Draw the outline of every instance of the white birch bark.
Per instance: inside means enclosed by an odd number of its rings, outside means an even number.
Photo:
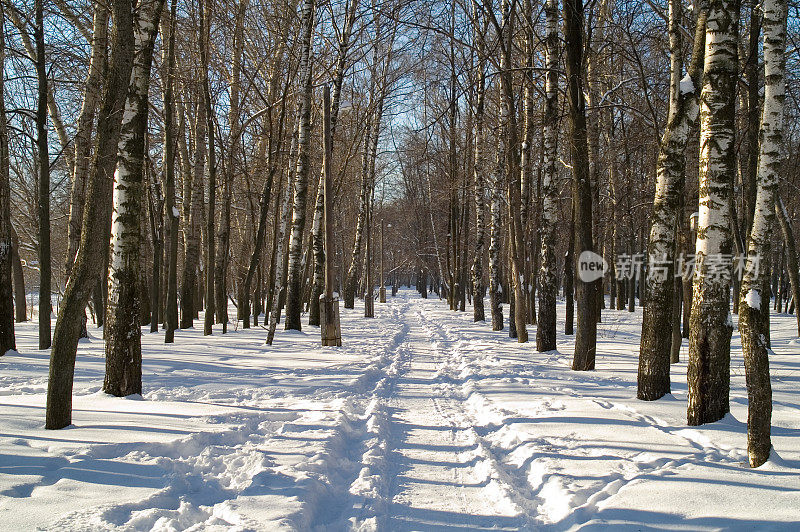
[[[113,395],[123,396],[141,392],[141,355],[139,297],[138,281],[140,264],[141,220],[144,209],[144,192],[143,167],[151,65],[155,38],[164,0],[144,0],[139,7],[135,30],[135,53],[131,81],[122,122],[117,166],[114,177],[109,288],[106,328],[106,373],[103,390]]]
[[[558,29],[559,11],[558,0],[547,0],[545,7],[546,23],[546,62],[545,112],[543,129],[544,145],[544,167],[542,172],[541,195],[542,206],[541,219],[541,231],[540,268],[538,279],[539,313],[537,328],[537,351],[549,351],[556,348],[556,312],[557,278],[555,244],[558,216],[557,150],[558,122],[558,58],[559,50]]]
[[[701,85],[703,50],[705,35],[705,12],[701,12],[697,25],[692,62],[685,77],[682,76],[682,47],[680,42],[679,15],[682,4],[677,0],[670,0],[670,49],[671,59],[670,82],[670,104],[668,120],[661,142],[656,172],[656,185],[648,252],[650,260],[672,265],[676,257],[676,225],[678,221],[680,201],[684,186],[685,172],[685,151],[690,135],[696,125],[699,109],[699,94],[695,88]],[[674,289],[673,268],[663,275],[651,275],[647,277],[646,302],[644,306],[639,361],[637,397],[642,400],[656,400],[670,392],[670,379],[669,372],[672,337],[671,331],[663,326],[672,320],[672,307],[674,303]]]
[[[302,36],[300,70],[300,103],[298,127],[298,146],[297,168],[294,178],[294,197],[292,211],[292,220],[289,247],[289,256],[285,324],[286,329],[301,330],[302,290],[302,275],[303,235],[305,226],[308,179],[310,171],[310,144],[312,80],[312,39],[315,4],[314,0],[304,0],[301,19],[301,32]]]
[[[775,212],[776,194],[783,158],[783,130],[785,91],[785,62],[787,11],[787,0],[763,0],[763,5],[764,99],[760,130],[755,209],[747,252],[747,261],[742,282],[739,325],[745,364],[748,398],[748,454],[751,467],[758,467],[769,458],[771,446],[770,432],[772,399],[769,370],[769,290],[768,264],[771,253],[771,239],[775,226]]]
[[[724,261],[724,256],[733,253],[729,202],[736,171],[735,158],[735,89],[738,71],[737,56],[737,39],[738,3],[734,0],[708,0],[704,68],[700,110],[701,131],[700,136],[699,206],[698,232],[696,246],[697,269],[695,274],[687,377],[689,392],[687,416],[689,425],[698,425],[721,419],[729,410],[731,317],[729,309],[730,293],[730,263],[715,269],[715,265]]]

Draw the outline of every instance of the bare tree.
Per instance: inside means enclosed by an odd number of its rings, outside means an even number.
[[[575,225],[575,237],[574,252],[578,260],[583,252],[593,251],[592,225],[592,198],[589,167],[585,101],[583,84],[584,20],[584,8],[582,0],[564,0],[564,34],[566,54],[566,71],[568,83],[568,91],[573,181],[573,202]],[[596,312],[597,308],[595,292],[599,287],[599,281],[586,282],[577,276],[576,281],[577,322],[574,357],[572,366],[573,370],[592,370],[595,366],[597,323]]]
[[[735,157],[735,89],[738,72],[737,49],[739,2],[735,0],[709,0],[706,28],[706,50],[700,112],[700,140],[699,213],[696,251],[698,267],[695,275],[687,379],[689,391],[688,422],[692,426],[719,420],[729,411],[731,318],[729,309],[730,293],[730,270],[720,269],[715,263],[721,257],[731,253],[733,243],[731,234],[730,197],[736,172]]]
[[[103,390],[111,395],[122,396],[141,393],[142,364],[140,318],[140,292],[139,285],[140,269],[142,214],[144,210],[144,174],[143,169],[149,102],[150,74],[155,40],[165,0],[142,0],[138,7],[135,34],[135,57],[121,129],[117,167],[114,176],[114,190],[111,238],[112,258],[110,268],[108,307],[105,329],[106,345],[106,370]],[[172,0],[173,17],[176,0]],[[170,39],[174,48],[174,39],[171,34]]]
[[[699,111],[699,95],[695,87],[701,86],[703,51],[705,43],[705,12],[701,11],[696,28],[692,60],[686,76],[682,76],[682,55],[680,18],[681,4],[676,0],[671,0],[669,25],[671,66],[670,73],[670,104],[668,122],[661,141],[656,175],[656,187],[650,233],[648,254],[650,261],[658,263],[658,267],[667,269],[647,277],[647,293],[644,307],[640,348],[637,398],[644,400],[656,400],[670,392],[670,357],[673,335],[663,325],[672,321],[675,282],[670,276],[675,273],[672,265],[676,259],[676,229],[679,219],[680,199],[684,191],[685,161],[685,150],[691,134],[696,125]]]
[[[748,456],[751,467],[758,467],[768,460],[771,449],[771,429],[772,395],[769,367],[769,346],[767,342],[769,325],[769,277],[766,273],[771,252],[771,234],[774,229],[776,192],[783,160],[783,126],[784,116],[786,31],[788,6],[786,0],[765,0],[763,4],[764,101],[761,121],[757,179],[757,193],[747,253],[747,261],[742,282],[739,325],[744,357],[748,395]],[[760,262],[757,271],[754,261]],[[793,264],[796,273],[798,264]]]
[[[123,111],[132,69],[134,52],[134,24],[131,0],[112,0],[112,14],[115,28],[112,37],[111,56],[98,119],[96,149],[87,185],[86,201],[80,243],[72,273],[67,284],[59,310],[53,337],[48,386],[46,424],[46,429],[60,429],[71,424],[73,373],[82,315],[92,289],[96,284],[103,267],[103,255],[109,236],[104,230],[110,217],[112,183]]]
[[[12,274],[15,244],[12,239],[11,212],[11,199],[8,136],[5,116],[6,116],[4,89],[4,76],[0,76],[0,356],[4,355],[7,351],[16,349],[13,308],[14,304],[11,279]],[[5,16],[3,4],[0,3],[0,72],[5,72],[5,43],[6,37],[4,23]]]
[[[557,285],[555,242],[557,228],[558,194],[557,178],[558,96],[558,59],[559,49],[558,26],[558,0],[548,0],[545,6],[546,22],[546,66],[545,111],[543,131],[544,153],[544,166],[542,174],[541,195],[542,208],[541,217],[541,234],[540,267],[538,279],[539,305],[539,315],[537,329],[537,351],[549,351],[556,348],[556,307]]]

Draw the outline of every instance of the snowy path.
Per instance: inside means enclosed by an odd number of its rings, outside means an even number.
[[[607,311],[600,327],[597,372],[575,373],[569,367],[572,338],[559,336],[560,352],[540,353],[470,320],[470,314],[449,312],[442,301],[421,299],[407,290],[385,305],[376,305],[376,319],[363,319],[361,309],[343,312],[344,348],[319,348],[318,329],[278,333],[274,347],[263,346],[263,328],[204,337],[200,331],[180,331],[173,346],[164,346],[162,334],[144,334],[145,400],[111,398],[99,392],[103,371],[102,342],[81,343],[76,376],[74,427],[54,432],[42,430],[48,355],[35,349],[35,325],[26,324],[19,328],[19,352],[0,359],[0,529],[161,530],[565,530],[616,527],[705,530],[762,528],[796,530],[800,525],[800,371],[792,316],[777,316],[773,325],[774,459],[756,472],[744,466],[746,395],[737,334],[733,342],[731,414],[717,424],[690,428],[685,426],[685,362],[673,366],[673,395],[651,404],[635,401],[635,375],[640,313]]]

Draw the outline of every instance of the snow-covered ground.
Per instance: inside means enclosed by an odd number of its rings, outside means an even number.
[[[800,347],[792,315],[773,319],[773,459],[755,471],[746,466],[745,440],[747,400],[738,334],[733,339],[731,414],[720,422],[701,427],[686,427],[686,363],[673,364],[673,395],[651,404],[635,400],[640,313],[606,310],[599,331],[597,372],[571,372],[572,338],[559,336],[559,352],[535,353],[534,343],[521,345],[471,319],[471,313],[450,313],[443,301],[422,299],[407,289],[384,305],[376,304],[376,319],[364,319],[362,310],[342,311],[344,348],[319,348],[319,329],[307,326],[302,333],[279,330],[274,347],[265,346],[262,327],[203,337],[200,329],[177,332],[175,345],[164,346],[162,334],[143,333],[145,398],[111,398],[100,391],[104,369],[101,334],[79,346],[72,427],[59,431],[43,430],[48,353],[36,350],[36,326],[31,323],[18,327],[18,351],[0,359],[0,529],[191,530],[394,530],[741,529],[800,529]]]

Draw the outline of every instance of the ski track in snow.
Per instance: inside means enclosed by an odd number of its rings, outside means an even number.
[[[387,305],[377,305],[378,319],[365,320],[359,310],[343,311],[344,348],[318,348],[318,330],[279,333],[272,349],[260,345],[260,328],[224,339],[188,336],[185,351],[168,358],[166,349],[147,357],[158,341],[145,344],[145,401],[105,397],[99,390],[103,362],[96,343],[82,346],[76,388],[76,426],[62,433],[41,431],[43,396],[46,390],[46,356],[30,348],[32,354],[3,356],[0,392],[14,420],[0,426],[0,528],[107,530],[565,530],[645,523],[644,528],[705,529],[763,527],[796,530],[791,508],[800,507],[798,402],[787,394],[777,394],[774,443],[781,452],[759,472],[746,469],[741,389],[730,398],[735,412],[716,424],[689,428],[684,425],[685,382],[676,377],[673,395],[655,403],[635,402],[635,322],[625,313],[607,312],[599,334],[599,371],[581,374],[569,370],[570,357],[559,352],[539,353],[470,321],[468,314],[447,312],[444,302],[421,299],[404,290]],[[696,479],[703,490],[718,489],[720,500],[757,494],[753,507],[765,512],[765,500],[783,510],[734,516],[701,500],[691,508],[671,508],[690,496],[684,482],[676,496],[673,486],[685,477]],[[115,440],[115,423],[134,425],[142,407],[149,426]],[[796,363],[774,368],[777,383],[797,387]],[[73,505],[68,498],[88,486],[94,489]],[[19,514],[37,504],[40,512],[27,520]],[[19,345],[35,341],[33,326]],[[566,351],[571,338],[559,336],[559,346]],[[746,491],[723,492],[726,482]],[[648,498],[665,499],[654,509]]]

